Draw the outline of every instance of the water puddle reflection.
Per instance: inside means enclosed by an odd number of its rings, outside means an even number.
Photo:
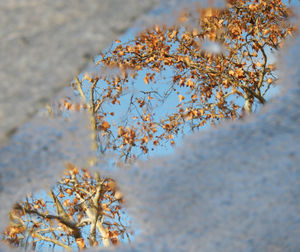
[[[123,206],[124,202],[124,198],[116,183],[113,179],[103,177],[96,171],[93,175],[86,169],[78,167],[71,163],[67,163],[64,175],[56,185],[47,192],[43,191],[29,194],[20,201],[15,204],[9,214],[9,224],[1,235],[3,240],[7,243],[13,246],[40,251],[45,251],[45,249],[59,250],[61,249],[74,250],[98,246],[108,247],[130,242],[133,235],[131,220]]]
[[[154,155],[169,152],[184,135],[219,123],[225,120],[236,120],[255,112],[268,101],[267,95],[276,91],[274,84],[279,80],[272,51],[281,47],[285,39],[296,33],[296,27],[289,23],[287,18],[291,12],[290,8],[282,3],[274,9],[266,7],[263,3],[245,5],[231,4],[227,9],[213,8],[204,8],[184,13],[176,26],[157,25],[141,33],[131,41],[116,41],[95,60],[95,68],[87,71],[75,78],[72,84],[76,98],[66,96],[48,107],[48,116],[55,120],[68,121],[74,114],[82,112],[89,114],[89,128],[78,127],[91,136],[97,158],[91,159],[91,165],[112,152],[117,158],[108,161],[115,167],[130,164]],[[88,169],[64,157],[58,160],[69,160],[65,165],[66,169],[63,176],[48,192],[44,191],[29,194],[15,204],[9,214],[10,222],[1,236],[4,241],[11,245],[39,251],[64,249],[75,250],[98,246],[108,247],[130,242],[134,237],[132,220],[124,207],[125,199],[115,180],[98,172],[92,173]],[[76,151],[70,151],[75,142],[69,141],[67,137],[62,143],[69,144],[68,151],[78,158],[82,153],[80,149],[91,149],[90,145],[86,144],[80,139],[76,143],[80,148]],[[75,124],[71,124],[71,136],[77,136],[78,131],[72,129]],[[48,158],[47,152],[42,158]],[[44,148],[48,151],[47,142]],[[274,24],[274,14],[277,20]],[[39,151],[36,156],[41,156]]]

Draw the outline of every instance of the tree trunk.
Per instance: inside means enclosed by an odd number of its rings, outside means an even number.
[[[251,114],[252,112],[253,98],[247,93],[246,92],[244,96],[245,102],[244,107],[246,114]]]
[[[91,206],[86,209],[86,214],[91,222],[91,225],[92,227],[95,226],[97,227],[97,229],[101,235],[103,244],[104,247],[108,247],[111,246],[111,242],[110,242],[108,230],[105,229],[101,221],[98,217],[97,219],[97,211],[92,211],[97,209],[93,209]],[[100,219],[102,219],[101,217]]]

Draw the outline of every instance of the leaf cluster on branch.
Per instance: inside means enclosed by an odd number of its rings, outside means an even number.
[[[83,86],[90,91],[87,99],[91,101],[90,110],[95,117],[94,128],[99,131],[99,149],[103,152],[108,149],[118,151],[123,159],[135,158],[139,150],[144,154],[162,144],[166,142],[173,144],[175,137],[191,130],[196,130],[208,124],[216,124],[219,120],[239,118],[252,111],[257,104],[266,104],[265,96],[277,79],[275,62],[270,58],[273,52],[282,47],[285,39],[295,33],[296,29],[288,20],[292,15],[292,10],[279,0],[265,0],[259,1],[239,0],[227,2],[227,8],[223,9],[213,8],[200,9],[196,12],[184,12],[180,19],[181,23],[173,26],[157,25],[137,35],[134,40],[124,43],[117,41],[111,49],[102,54],[97,63],[101,70],[93,74],[86,74],[82,80],[77,79],[75,86],[84,97]],[[123,121],[115,118],[121,108],[126,108]],[[162,110],[163,104],[172,103],[172,108]],[[207,45],[218,47],[217,51],[207,48]],[[143,74],[144,85],[137,84]],[[162,76],[169,76],[165,82]]]
[[[122,209],[123,195],[118,189],[114,180],[109,178],[101,178],[97,172],[93,178],[86,169],[81,169],[70,163],[66,163],[67,170],[64,177],[59,181],[54,189],[49,191],[49,200],[44,199],[47,197],[37,198],[29,194],[23,202],[16,203],[10,213],[10,224],[3,233],[6,241],[13,245],[32,249],[36,249],[37,244],[40,246],[59,246],[69,250],[77,248],[81,249],[96,246],[100,244],[106,247],[119,244],[119,240],[130,239],[130,234],[127,229],[127,225],[123,224],[125,215]]]

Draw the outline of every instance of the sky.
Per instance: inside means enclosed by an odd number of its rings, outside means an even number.
[[[168,98],[166,103],[156,104],[156,108],[155,111],[157,118],[161,118],[168,113],[175,111],[178,104],[178,95],[174,91]],[[145,91],[150,91],[152,87],[151,85],[145,85],[144,80],[147,71],[141,70],[134,81],[132,81],[132,88],[130,91],[136,95],[142,90]],[[157,89],[161,91],[168,89],[169,85],[172,81],[173,72],[171,70],[167,70],[162,73],[160,77],[156,77],[157,81],[155,85],[155,90],[159,84],[161,86]],[[174,149],[169,143],[162,146],[156,147],[151,151],[147,155],[139,157],[143,159],[172,153]],[[124,96],[120,98],[121,106],[117,109],[112,106],[111,109],[113,109],[115,113],[115,118],[119,118],[122,120],[126,114],[131,92],[129,94]],[[128,30],[124,35],[120,37],[121,44],[133,40],[136,34],[139,32],[139,28],[134,27]],[[265,97],[268,101],[280,93],[279,88],[280,87],[272,86],[268,92]],[[90,64],[87,68],[79,77],[79,78],[83,77],[86,73],[91,74],[91,75],[96,74],[99,69],[96,65]],[[167,9],[165,5],[164,8],[159,8],[151,12],[152,15],[160,15],[168,10],[167,14],[175,10]],[[191,133],[187,131],[182,134],[178,134],[175,139],[176,145],[180,145],[185,135],[189,135]],[[268,63],[275,62],[277,57],[275,53],[267,50],[268,59]],[[217,45],[208,43],[208,50],[212,47],[213,51]],[[84,80],[83,82],[83,86],[89,87],[90,85],[88,81]],[[199,130],[205,130],[211,127],[207,124]],[[244,106],[243,101],[241,98],[237,105]],[[254,111],[258,113],[260,106],[254,107]],[[89,97],[89,90],[87,87],[86,92],[87,90],[86,96]],[[108,50],[116,44],[112,43],[108,48]],[[95,57],[95,63],[101,58],[99,57]],[[167,21],[171,23],[176,21]],[[166,4],[169,1],[165,1]],[[118,119],[116,119],[117,123]]]

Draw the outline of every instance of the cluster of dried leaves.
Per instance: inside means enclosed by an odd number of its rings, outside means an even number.
[[[96,141],[99,152],[115,151],[123,161],[127,162],[132,159],[136,159],[139,154],[145,154],[167,142],[174,144],[174,139],[188,131],[198,130],[207,124],[215,124],[222,119],[234,119],[243,117],[247,113],[251,113],[257,104],[266,104],[265,95],[277,79],[275,62],[270,57],[272,53],[282,47],[285,39],[296,32],[296,27],[289,22],[289,18],[293,16],[291,9],[280,0],[229,0],[225,9],[209,8],[191,12],[184,12],[180,17],[180,23],[172,26],[156,26],[137,35],[134,40],[126,43],[116,42],[111,49],[102,54],[97,62],[101,70],[93,74],[85,74],[82,79],[76,78],[73,86],[87,103],[83,105],[66,99],[57,105],[61,111],[74,110],[89,110],[92,115],[92,127],[96,134]],[[68,171],[65,176],[50,193],[52,199],[51,203],[29,196],[23,202],[16,204],[10,214],[11,222],[4,234],[4,239],[17,246],[30,246],[34,249],[37,244],[43,241],[69,249],[76,247],[80,249],[97,245],[100,241],[105,246],[119,243],[125,236],[129,239],[126,226],[122,224],[120,211],[123,198],[112,179],[99,177],[96,173],[94,178],[85,170],[80,170],[72,164],[68,164]],[[217,50],[204,49],[208,45],[217,46]],[[56,214],[52,213],[56,207]]]
[[[103,246],[118,245],[120,239],[130,241],[130,235],[127,230],[127,226],[121,223],[129,221],[124,218],[125,214],[121,208],[121,204],[123,201],[123,195],[118,189],[114,180],[107,178],[101,178],[96,172],[93,178],[86,169],[81,169],[70,163],[66,163],[67,170],[64,177],[59,181],[54,189],[49,192],[49,196],[44,195],[37,198],[29,194],[23,202],[16,203],[10,213],[10,224],[6,229],[4,233],[7,242],[16,246],[20,246],[30,249],[35,249],[40,242],[44,242],[42,246],[48,245],[52,247],[59,246],[69,250],[76,248],[82,249],[89,246],[97,246],[100,242]]]
[[[95,127],[100,133],[101,150],[117,150],[124,159],[135,158],[139,148],[143,154],[167,141],[173,144],[176,136],[186,131],[198,129],[209,123],[214,125],[221,119],[227,118],[234,119],[241,117],[246,113],[251,113],[256,104],[262,104],[266,102],[265,95],[277,79],[274,61],[269,59],[272,53],[282,47],[285,39],[295,33],[296,29],[287,19],[293,15],[291,9],[279,0],[258,1],[240,0],[228,1],[227,9],[208,8],[199,10],[196,17],[194,12],[185,12],[180,18],[181,24],[170,26],[156,26],[141,33],[132,41],[124,44],[117,40],[114,47],[101,56],[97,63],[103,71],[95,74],[86,74],[82,80],[77,80],[76,88],[81,89],[83,85],[90,91],[91,111],[95,117]],[[213,52],[203,50],[203,45],[208,43],[219,46],[219,52]],[[114,119],[121,107],[125,108],[126,120]],[[161,111],[161,105],[171,100],[174,108],[167,111]],[[144,86],[132,87],[132,81],[139,81],[140,74],[144,76]],[[162,78],[163,74],[171,76],[168,81],[163,82]],[[174,94],[178,98],[174,104]]]

